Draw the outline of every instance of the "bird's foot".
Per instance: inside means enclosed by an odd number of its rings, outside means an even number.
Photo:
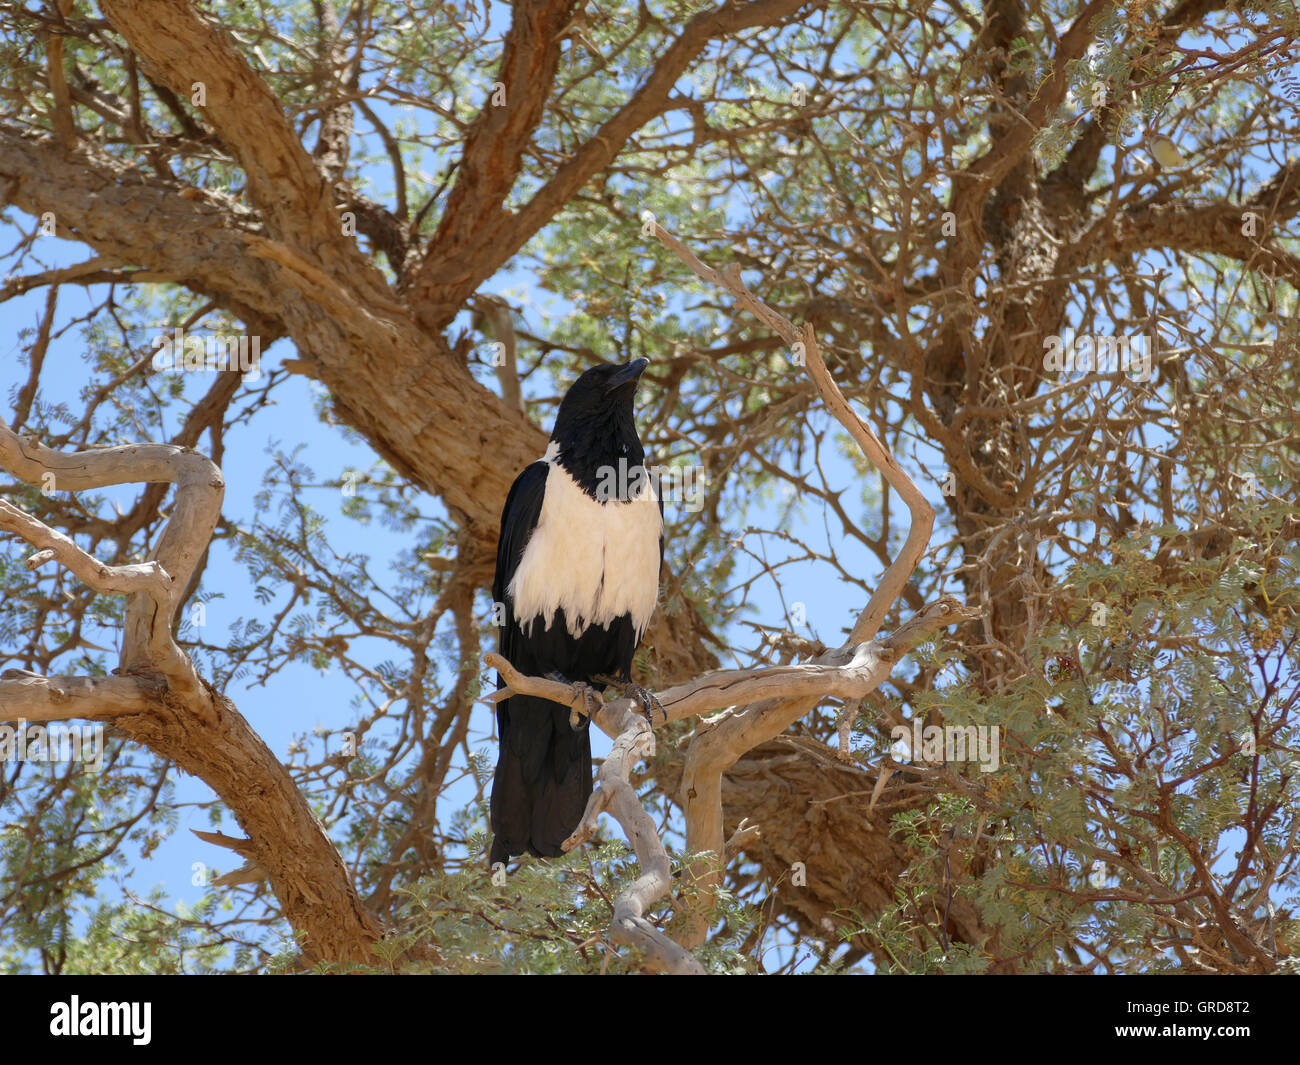
[[[592,679],[599,682],[619,689],[625,698],[633,699],[640,704],[642,712],[652,729],[654,728],[654,711],[657,709],[666,725],[669,716],[662,704],[650,690],[634,683],[620,680],[606,676],[597,676]]]
[[[582,695],[585,709],[581,711],[574,707],[570,707],[569,724],[572,730],[577,731],[585,726],[600,705],[600,699],[598,693],[586,683],[579,681],[570,681],[558,672],[553,672],[547,675],[548,679],[569,685],[577,690]]]

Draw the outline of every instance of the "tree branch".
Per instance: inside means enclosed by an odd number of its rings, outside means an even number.
[[[28,561],[30,569],[54,558],[95,590],[129,596],[121,665],[126,673],[151,668],[163,672],[173,690],[188,699],[202,688],[190,661],[174,642],[171,629],[177,604],[207,546],[220,512],[225,486],[219,470],[203,454],[170,445],[130,445],[66,454],[49,450],[34,440],[22,440],[0,421],[0,465],[28,483],[59,491],[76,491],[141,481],[174,483],[177,487],[173,509],[155,550],[143,565],[109,567],[80,550],[71,540],[6,502],[0,501],[0,528],[16,533],[41,550]]]
[[[98,720],[124,715],[150,712],[167,688],[163,681],[140,676],[116,677],[39,676],[22,670],[11,669],[0,673],[0,721],[14,722],[20,719],[37,722],[77,719]]]
[[[721,835],[720,774],[749,750],[782,731],[794,719],[829,695],[855,700],[880,687],[904,652],[941,627],[981,615],[946,596],[914,617],[890,637],[828,651],[810,664],[712,672],[655,694],[666,714],[663,724],[746,703],[750,705],[732,717],[727,713],[699,724],[696,736],[722,737],[699,748],[693,742],[686,774],[717,781],[717,805],[701,803],[701,795],[685,798],[689,834],[692,816]],[[644,913],[670,890],[669,860],[653,824],[630,783],[631,771],[640,759],[654,757],[653,727],[628,698],[605,702],[598,694],[591,720],[616,741],[604,763],[580,824],[562,846],[566,852],[592,838],[600,812],[609,812],[619,821],[644,873],[617,898],[610,936],[643,952],[649,969],[681,973],[703,972],[689,952],[644,918]],[[495,702],[517,693],[541,697],[583,714],[593,694],[587,686],[520,674],[501,654],[487,653],[484,663],[499,672],[507,685],[488,697]],[[758,825],[742,825],[727,844],[713,853],[731,857],[760,834]],[[711,902],[715,863],[698,860],[690,867],[707,899]],[[742,726],[728,730],[718,727],[726,720],[741,720]],[[783,724],[772,725],[778,711]],[[707,763],[697,752],[708,750]]]
[[[108,20],[147,66],[151,76],[182,98],[190,99],[197,81],[205,86],[201,110],[237,158],[248,180],[249,195],[273,233],[327,259],[338,257],[345,244],[328,183],[294,132],[275,95],[235,46],[228,33],[217,23],[200,15],[189,2],[166,0],[103,0],[100,6]]]
[[[713,40],[754,27],[779,23],[805,9],[823,6],[824,2],[801,0],[751,0],[745,3],[725,2],[690,19],[675,40],[661,54],[650,73],[622,107],[593,134],[515,214],[497,210],[493,200],[474,213],[480,220],[481,228],[469,232],[470,243],[456,237],[460,229],[442,228],[429,247],[412,289],[412,302],[427,329],[442,329],[458,311],[465,300],[537,232],[595,175],[611,164],[635,132],[667,109],[673,88],[690,65]],[[465,197],[454,202],[464,212],[473,186],[468,185]],[[542,97],[550,86],[549,78],[540,91],[536,85],[531,91]],[[452,214],[452,197],[448,199],[447,215]]]
[[[382,930],[364,907],[333,843],[287,771],[228,700],[203,682],[172,636],[175,609],[207,549],[220,511],[225,481],[209,458],[187,448],[157,444],[135,445],[64,454],[20,438],[0,422],[0,465],[26,482],[60,491],[83,490],[130,482],[171,483],[177,487],[169,517],[152,555],[144,564],[107,566],[80,549],[70,539],[5,501],[0,501],[0,528],[15,533],[40,548],[27,562],[33,568],[51,560],[59,562],[97,591],[128,595],[125,635],[118,676],[99,678],[44,677],[12,669],[0,676],[0,719],[61,720],[75,717],[112,718],[120,731],[205,781],[224,800],[247,835],[246,856],[265,872],[289,922],[305,935],[304,950],[311,959],[368,961]]]

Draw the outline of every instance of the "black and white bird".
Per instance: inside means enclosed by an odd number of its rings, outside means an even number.
[[[648,704],[648,694],[630,683],[633,655],[647,628],[656,603],[663,546],[663,508],[645,466],[645,455],[634,423],[633,402],[637,383],[649,360],[641,358],[624,365],[604,364],[585,371],[563,397],[545,456],[526,467],[513,484],[503,510],[493,595],[499,610],[499,652],[521,673],[585,683],[601,691],[612,678]],[[545,857],[562,855],[561,845],[579,824],[593,786],[588,719],[571,728],[569,708],[537,697],[516,694],[498,704],[499,755],[491,795],[492,865],[524,852]]]

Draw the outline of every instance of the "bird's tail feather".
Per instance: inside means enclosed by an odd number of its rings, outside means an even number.
[[[500,704],[498,710],[500,745],[491,801],[491,825],[494,836],[489,862],[494,863],[525,852],[544,857],[561,856],[561,845],[578,826],[592,790],[592,766],[589,730],[585,722],[577,732],[570,728],[568,708],[536,697],[515,695]]]

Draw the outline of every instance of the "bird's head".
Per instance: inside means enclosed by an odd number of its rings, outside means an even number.
[[[617,462],[621,456],[632,466],[644,462],[644,454],[635,427],[633,404],[637,383],[649,360],[639,358],[625,364],[602,364],[586,370],[570,388],[560,404],[550,439],[559,445],[560,461],[582,482],[596,467]]]
[[[606,435],[630,428],[634,437],[633,404],[637,381],[650,360],[640,358],[623,365],[610,363],[598,365],[585,371],[569,389],[562,401],[554,425],[552,439],[563,445],[576,437],[591,433]]]

